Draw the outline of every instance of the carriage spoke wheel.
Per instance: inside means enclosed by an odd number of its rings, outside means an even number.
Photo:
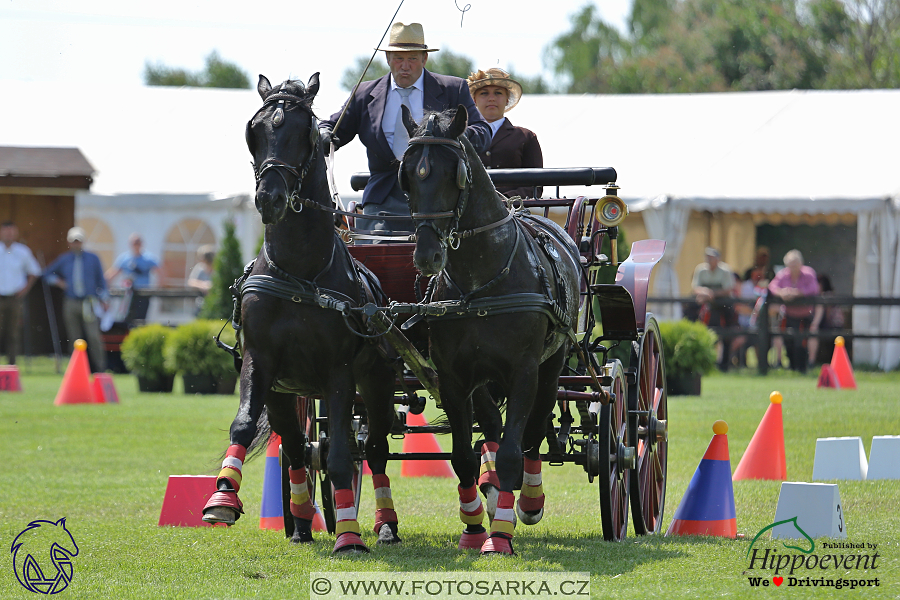
[[[631,366],[636,368],[636,385],[629,386],[628,419],[629,439],[634,445],[636,453],[636,463],[630,477],[631,510],[635,532],[640,535],[660,532],[663,517],[666,485],[667,459],[667,398],[663,354],[658,325],[654,317],[648,313],[644,332],[633,346]]]
[[[608,390],[614,397],[614,401],[600,407],[598,442],[600,457],[599,489],[602,527],[605,541],[620,541],[626,537],[628,526],[629,492],[629,477],[631,469],[634,465],[634,448],[629,446],[628,441],[626,385],[622,366],[619,360],[611,361],[612,367],[610,372],[612,382]]]

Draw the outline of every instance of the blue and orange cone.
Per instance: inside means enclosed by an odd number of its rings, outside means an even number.
[[[284,519],[281,484],[281,468],[279,462],[279,450],[282,439],[273,431],[268,442],[266,452],[259,529],[267,529],[280,530],[284,529]]]
[[[735,538],[737,534],[736,523],[736,515],[727,438],[728,427],[726,421],[718,420],[713,425],[714,435],[675,513],[666,535],[702,535]]]

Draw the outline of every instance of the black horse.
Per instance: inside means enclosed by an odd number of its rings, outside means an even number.
[[[446,305],[446,315],[429,317],[430,353],[438,372],[441,397],[452,431],[452,465],[459,479],[461,517],[467,525],[464,540],[480,523],[480,502],[474,489],[479,460],[472,448],[472,415],[488,382],[508,399],[501,443],[486,442],[482,447],[480,487],[488,500],[488,513],[492,515],[491,534],[481,545],[481,552],[513,554],[512,541],[516,517],[531,525],[542,517],[544,500],[541,482],[539,450],[557,394],[558,379],[569,349],[579,305],[580,268],[577,250],[568,235],[551,221],[521,212],[514,214],[494,188],[472,145],[463,135],[468,117],[464,106],[431,116],[419,127],[404,110],[404,120],[411,139],[400,170],[401,185],[407,192],[416,231],[415,266],[425,275],[435,275],[428,300],[434,306]],[[514,509],[513,489],[522,476],[522,491]]]
[[[377,280],[352,258],[335,230],[333,215],[325,209],[333,207],[327,185],[325,161],[311,104],[319,88],[318,72],[306,84],[289,80],[275,87],[262,75],[257,88],[264,103],[246,126],[246,140],[253,158],[257,184],[255,200],[265,226],[265,240],[257,258],[236,286],[240,309],[236,314],[240,371],[240,407],[230,430],[230,442],[217,483],[217,490],[204,508],[204,521],[233,524],[243,511],[238,495],[242,466],[247,450],[265,442],[265,420],[281,436],[283,453],[289,463],[291,490],[290,510],[295,524],[292,542],[311,542],[311,521],[315,513],[309,494],[305,456],[306,437],[296,414],[295,395],[321,395],[326,403],[330,437],[326,465],[335,490],[336,540],[334,551],[369,551],[360,537],[352,487],[351,418],[357,388],[365,401],[369,427],[366,454],[380,499],[375,528],[381,544],[400,542],[385,469],[388,451],[387,438],[393,419],[394,372],[373,340],[360,336],[367,331],[359,307],[371,302],[382,306],[386,302]]]

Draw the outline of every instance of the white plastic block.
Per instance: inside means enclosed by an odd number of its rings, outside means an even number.
[[[840,437],[838,438],[817,438],[813,473],[812,480],[865,480],[867,476],[868,465],[861,437]]]
[[[797,517],[797,526],[811,538],[825,537],[830,538],[843,539],[847,537],[847,528],[839,493],[838,486],[834,484],[790,482],[783,482],[781,487],[775,515],[775,523]],[[772,538],[783,538],[793,539],[805,537],[792,522],[775,526],[772,530]]]
[[[867,479],[900,479],[900,436],[873,436],[869,457]]]

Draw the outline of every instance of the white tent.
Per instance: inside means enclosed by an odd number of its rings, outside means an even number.
[[[667,253],[655,274],[654,295],[681,296],[676,266],[683,249],[689,212],[699,210],[729,213],[803,214],[840,213],[855,214],[858,230],[854,293],[859,296],[900,296],[900,173],[894,167],[900,135],[900,90],[863,91],[786,91],[726,94],[526,96],[508,117],[539,134],[547,167],[612,166],[632,211],[641,211],[647,235],[667,240]],[[66,87],[0,82],[0,112],[4,117],[0,145],[77,146],[97,169],[93,194],[206,194],[209,198],[252,197],[254,181],[243,136],[245,124],[262,103],[255,91],[178,88],[137,88]],[[349,189],[349,175],[366,169],[365,151],[356,141],[336,153],[335,180],[345,200],[359,197]],[[860,332],[900,332],[900,307],[881,309],[856,308],[853,326]],[[900,342],[856,342],[853,359],[892,368],[900,362]],[[326,83],[315,102],[320,118],[338,109],[347,94]],[[562,188],[561,195],[600,195],[601,189]],[[148,210],[161,210],[166,203],[148,201]]]

